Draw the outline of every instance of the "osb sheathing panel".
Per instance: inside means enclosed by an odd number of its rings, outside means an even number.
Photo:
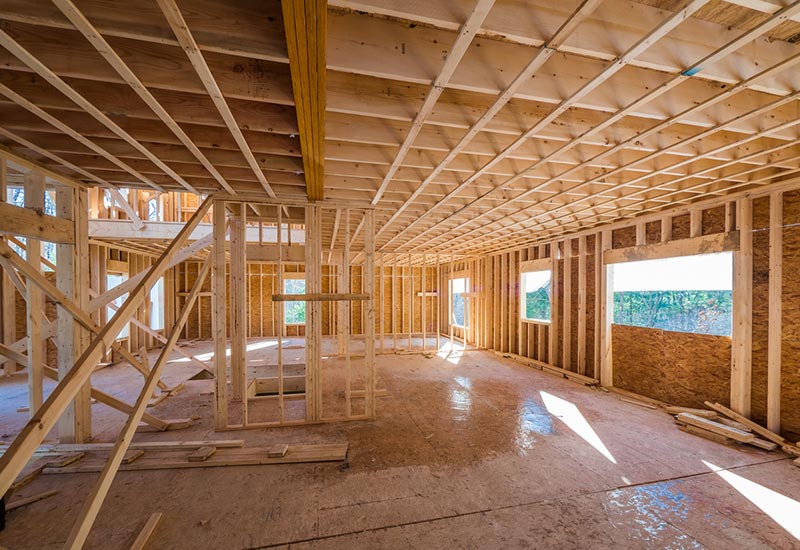
[[[767,375],[767,358],[769,295],[769,197],[753,200],[753,288],[752,349],[752,376],[751,415],[754,421],[766,423]]]
[[[672,217],[672,239],[674,240],[688,238],[690,235],[690,217],[688,213],[683,215]]]
[[[612,325],[613,386],[676,405],[691,407],[703,407],[703,402],[707,400],[728,404],[730,396],[730,374],[731,340],[727,337],[693,334],[619,325]]]
[[[726,209],[724,205],[723,205],[703,211],[702,219],[703,235],[725,232],[725,227]]]
[[[595,249],[595,235],[592,235],[587,238],[587,243],[586,248],[587,252],[586,265],[587,269],[586,282],[586,302],[587,306],[586,337],[586,375],[597,378],[600,370],[596,368],[595,361],[595,321],[596,309],[595,305],[596,295],[596,257],[594,253]]]
[[[784,194],[783,269],[783,287],[782,350],[781,419],[784,432],[800,436],[800,191]]]

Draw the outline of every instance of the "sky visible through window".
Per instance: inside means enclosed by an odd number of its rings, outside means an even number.
[[[614,322],[620,324],[684,332],[730,336],[732,327],[732,293],[733,269],[732,252],[614,264]]]

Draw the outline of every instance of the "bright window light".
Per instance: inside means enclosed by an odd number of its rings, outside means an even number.
[[[164,329],[164,279],[162,276],[154,285],[150,291],[150,328],[154,330],[160,330]]]
[[[551,318],[551,283],[552,273],[549,269],[544,271],[524,272],[521,275],[521,287],[523,291],[525,307],[521,309],[520,313],[522,318],[528,320],[549,323]]]
[[[284,303],[284,322],[288,325],[303,325],[306,321],[306,301],[288,301]],[[303,279],[284,279],[284,294],[306,294],[306,281]]]
[[[124,273],[107,273],[107,289],[111,289],[121,284],[128,279],[128,275]],[[129,337],[129,327],[130,323],[126,323],[116,337],[118,339],[123,339]],[[128,296],[128,293],[126,293],[111,302],[118,308],[123,305]],[[116,311],[110,307],[106,307],[107,315],[109,320],[115,315]]]
[[[469,278],[456,278],[450,280],[451,298],[451,325],[461,328],[466,328],[468,323],[468,303],[465,295],[468,291],[469,285]]]
[[[732,252],[622,263],[613,265],[614,307],[614,322],[618,324],[683,332],[730,336],[732,327],[732,299],[733,267]]]

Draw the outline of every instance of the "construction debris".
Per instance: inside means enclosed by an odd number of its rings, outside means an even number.
[[[779,449],[795,458],[800,456],[800,447],[793,445],[777,434],[718,403],[704,402],[709,409],[700,409],[677,406],[670,406],[663,408],[666,412],[674,416],[680,430],[709,440],[728,445],[735,443],[748,444],[767,451],[774,451]],[[793,463],[800,466],[800,457]]]

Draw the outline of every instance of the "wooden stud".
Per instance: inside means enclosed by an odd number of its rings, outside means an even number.
[[[43,402],[43,365],[45,361],[45,344],[42,332],[43,311],[45,302],[42,290],[29,282],[26,288],[28,352],[28,397],[30,414],[32,418]],[[30,172],[25,175],[25,184],[24,193],[25,207],[44,213],[44,177],[36,173]],[[26,242],[26,255],[28,262],[35,271],[41,272],[41,242],[29,237]]]
[[[614,265],[605,265],[602,271],[603,275],[598,293],[601,298],[599,314],[600,322],[600,366],[599,377],[602,387],[613,387],[612,330],[614,303]],[[612,249],[612,231],[604,231],[600,234],[602,241],[602,252]]]
[[[564,248],[563,297],[563,357],[561,367],[567,370],[572,370],[572,308],[572,239],[566,239],[563,243]]]
[[[745,417],[749,417],[751,404],[752,350],[752,303],[753,273],[752,203],[752,199],[739,199],[737,206],[737,219],[740,235],[740,250],[734,253],[733,312],[731,388],[731,409]]]
[[[767,428],[779,434],[781,426],[781,394],[782,308],[783,261],[783,195],[779,191],[770,195],[769,265],[768,357],[767,372]]]
[[[578,292],[577,333],[577,371],[579,374],[586,375],[586,337],[587,315],[587,249],[586,235],[578,238]]]

